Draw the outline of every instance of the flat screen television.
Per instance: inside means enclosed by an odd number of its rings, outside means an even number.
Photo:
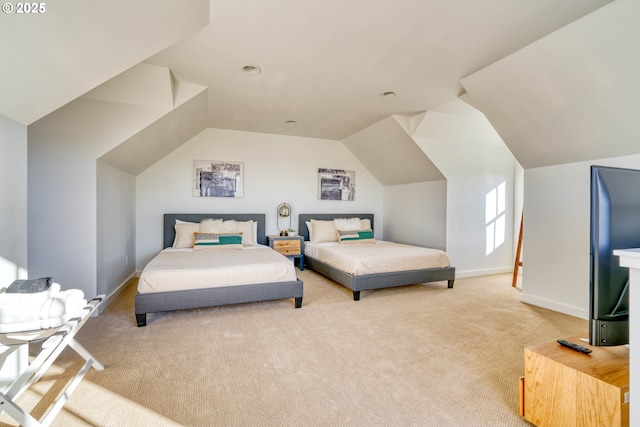
[[[592,165],[591,169],[590,248],[590,298],[589,341],[592,346],[613,346],[629,344],[629,268],[619,266],[619,257],[612,254],[613,250],[640,247],[640,170],[627,169]]]

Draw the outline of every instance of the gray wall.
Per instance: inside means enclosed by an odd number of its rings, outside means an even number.
[[[135,273],[135,177],[103,163],[98,161],[97,166],[97,294],[111,295]]]
[[[62,285],[63,289],[72,288],[83,290],[88,299],[99,294],[98,285],[98,195],[108,198],[100,200],[100,207],[110,204],[114,198],[112,193],[128,185],[132,188],[125,190],[125,194],[134,192],[132,180],[128,184],[104,169],[100,176],[108,180],[101,184],[99,193],[97,159],[129,137],[145,123],[151,122],[162,112],[149,108],[83,99],[78,99],[29,126],[28,199],[29,206],[28,221],[28,241],[29,277],[51,276]],[[132,242],[134,233],[133,219],[121,223],[129,228],[107,237]],[[132,197],[127,195],[120,205],[123,211],[118,216],[133,216]],[[110,248],[102,251],[100,261],[113,258],[112,249],[122,243],[103,241]],[[114,212],[103,211],[99,218],[107,218],[107,226],[113,224]],[[100,266],[100,271],[110,277],[119,275],[118,271],[106,273],[114,266]],[[121,248],[120,257],[124,260],[128,253],[133,253],[129,243]],[[99,291],[106,291],[121,284],[110,284]]]
[[[384,187],[384,210],[385,214],[384,233],[386,239],[397,242],[429,247],[443,250],[447,250],[447,180],[442,180],[398,185]]]
[[[0,117],[0,237],[0,287],[8,286],[12,281],[18,278],[26,278],[27,272],[27,127],[1,116]]]

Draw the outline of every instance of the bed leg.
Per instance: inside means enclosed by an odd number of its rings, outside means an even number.
[[[301,308],[302,302],[302,297],[299,297],[295,298],[295,308]]]
[[[450,279],[452,280],[448,280],[448,288],[453,288],[454,284],[454,279]]]
[[[360,291],[353,291],[353,297],[354,301],[359,301],[360,299]]]
[[[138,327],[142,327],[146,326],[146,313],[141,313],[143,314],[138,314],[134,315],[136,316],[137,325]]]

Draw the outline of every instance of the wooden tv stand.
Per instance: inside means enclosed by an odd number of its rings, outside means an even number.
[[[566,338],[566,340],[591,349],[593,353],[585,354],[560,345],[555,341],[524,348],[524,376],[520,381],[520,413],[530,422],[540,427],[555,426],[593,427],[600,426],[629,426],[629,346],[593,347],[576,337]]]

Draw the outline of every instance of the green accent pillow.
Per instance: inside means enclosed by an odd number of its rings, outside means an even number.
[[[338,240],[341,243],[375,243],[373,232],[370,228],[365,230],[337,230]]]
[[[243,249],[242,240],[242,233],[205,233],[197,232],[193,234],[195,237],[194,250],[221,249]]]

